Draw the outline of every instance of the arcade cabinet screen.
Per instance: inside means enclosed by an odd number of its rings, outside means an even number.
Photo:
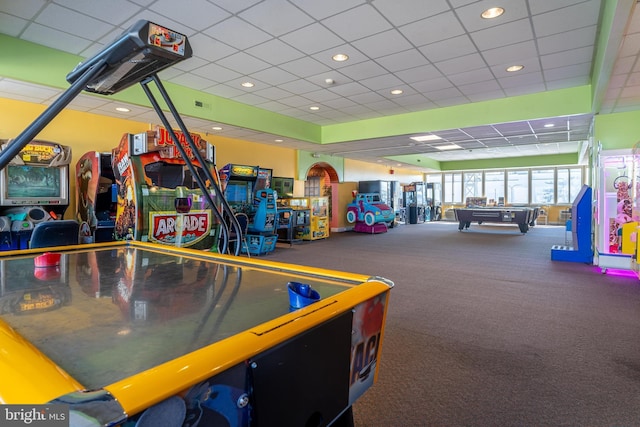
[[[249,182],[234,181],[230,181],[227,185],[225,191],[225,197],[229,203],[246,203],[250,200],[249,193],[250,195]]]
[[[178,186],[183,185],[184,179],[184,169],[183,165],[160,162],[157,162],[148,164],[144,167],[146,176],[151,180],[153,186],[174,189]]]
[[[61,169],[59,168],[8,165],[6,168],[6,182],[5,197],[9,199],[20,199],[34,197],[45,197],[58,198],[62,196]]]

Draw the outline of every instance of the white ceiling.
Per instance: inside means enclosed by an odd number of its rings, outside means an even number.
[[[590,84],[601,13],[601,0],[191,0],[179,2],[174,0],[0,0],[0,33],[86,57],[94,55],[137,19],[147,19],[188,35],[194,51],[193,57],[159,73],[163,80],[317,124],[324,125],[380,117]],[[387,164],[387,156],[405,154],[425,155],[436,160],[457,160],[576,152],[589,135],[591,116],[587,115],[479,127],[431,132],[462,147],[457,150],[439,151],[433,143],[414,143],[406,135],[322,146],[288,139],[274,143],[278,136],[222,124],[224,136]],[[617,54],[612,60],[609,83],[598,112],[607,113],[640,109],[640,13],[633,11]],[[69,105],[73,109],[157,123],[155,112],[137,107],[127,115],[113,111],[117,103],[107,97],[81,95]],[[0,97],[50,104],[62,91],[0,77]],[[185,118],[190,131],[212,133],[212,121]],[[505,8],[505,15],[493,20],[480,19],[481,10],[498,5]],[[349,54],[349,60],[340,64],[330,58],[337,52]],[[520,73],[507,73],[506,67],[517,63],[526,66]],[[246,89],[239,84],[250,79],[256,86]],[[403,89],[402,95],[391,95],[391,89]],[[552,120],[554,128],[542,127]]]

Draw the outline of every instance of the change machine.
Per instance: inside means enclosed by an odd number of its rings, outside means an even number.
[[[196,184],[190,171],[176,146],[181,144],[198,174],[202,176],[202,169],[207,168],[214,177],[214,153],[213,146],[195,134],[190,135],[201,156],[205,160],[205,164],[200,164],[193,154],[182,132],[175,132],[180,141],[174,141],[166,129],[159,127],[155,130],[139,134],[125,134],[118,145],[112,152],[113,171],[118,190],[117,199],[117,209],[114,234],[115,240],[140,240],[195,249],[217,250],[218,224],[212,211],[218,207],[211,207]]]
[[[76,218],[80,224],[80,242],[85,243],[94,243],[112,241],[115,225],[118,189],[116,184],[111,161],[112,157],[111,153],[103,153],[91,151],[84,154],[78,161],[76,165]]]
[[[57,143],[34,140],[28,143],[24,147],[8,164],[0,173],[0,250],[28,249],[31,234],[35,225],[41,222],[62,218],[69,204],[69,164],[71,160],[71,148]],[[2,144],[2,150],[6,150],[7,144]]]

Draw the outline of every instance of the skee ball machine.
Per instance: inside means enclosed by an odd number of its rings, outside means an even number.
[[[70,427],[103,426],[171,427],[225,425],[242,427],[322,425],[353,426],[352,404],[376,381],[380,367],[379,356],[384,336],[386,314],[392,282],[380,277],[255,260],[169,245],[131,240],[59,247],[49,254],[36,250],[0,255],[1,278],[23,272],[23,288],[38,287],[49,271],[58,287],[57,272],[83,272],[69,277],[70,299],[56,310],[31,311],[30,316],[16,316],[0,311],[0,400],[3,404],[40,405],[63,416]],[[191,49],[186,36],[142,19],[66,76],[71,86],[0,154],[0,171],[82,90],[109,95],[139,82],[202,193],[221,226],[220,252],[227,252],[230,226],[242,237],[239,224],[208,167],[202,167],[203,178],[192,162],[191,155],[203,166],[207,164],[157,76],[159,71],[191,56]],[[168,146],[156,151],[158,135],[153,132],[137,139],[125,134],[113,157],[114,172],[120,180],[124,171],[139,173],[140,195],[144,200],[125,199],[131,209],[139,203],[159,203],[144,192],[165,191],[164,199],[174,199],[173,215],[205,207],[184,182],[172,189],[141,162],[141,154],[157,155],[156,163],[174,164],[177,156],[167,156]],[[154,81],[192,152],[188,153],[147,85]],[[224,282],[218,286],[218,295],[211,294],[213,279],[219,269],[224,275],[236,275],[235,285],[226,287],[230,303],[222,303]],[[36,274],[42,258],[56,259],[58,264]],[[108,264],[81,255],[104,251]],[[136,195],[132,176],[131,186],[119,185],[121,195]],[[88,269],[99,265],[102,283],[96,284]],[[102,295],[103,289],[113,295],[112,304],[91,296]],[[299,305],[300,297],[315,296],[311,302]],[[134,148],[146,145],[148,151],[136,153]],[[138,210],[127,210],[138,221]],[[300,293],[306,284],[309,292]]]
[[[69,204],[69,164],[71,160],[71,148],[54,142],[30,141],[14,156],[8,159],[8,165],[0,172],[0,250],[27,249],[34,226],[48,220],[62,219]],[[8,152],[11,142],[2,146],[2,155]]]
[[[195,157],[183,133],[175,131],[179,141],[174,141],[166,129],[159,127],[155,130],[137,134],[125,134],[112,153],[113,170],[118,187],[115,240],[138,240],[198,249],[217,250],[218,225],[206,198],[202,197],[193,175],[186,166],[187,162],[176,147],[180,144],[199,177],[205,177],[204,168],[211,176],[215,176],[213,146],[195,134],[190,135],[204,163],[202,163]],[[211,192],[211,183],[207,182],[207,191]]]

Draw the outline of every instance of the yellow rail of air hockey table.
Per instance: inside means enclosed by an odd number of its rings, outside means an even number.
[[[281,426],[328,425],[351,417],[351,405],[376,380],[391,282],[381,278],[136,242],[109,243],[49,248],[49,253],[60,254],[57,266],[36,267],[43,253],[35,250],[5,252],[0,258],[1,279],[0,298],[0,404],[49,405],[68,410],[69,425],[152,425],[162,419],[165,425],[213,425],[228,426],[276,425]],[[290,306],[288,285],[292,282],[307,284],[321,296],[318,301],[297,310]]]

